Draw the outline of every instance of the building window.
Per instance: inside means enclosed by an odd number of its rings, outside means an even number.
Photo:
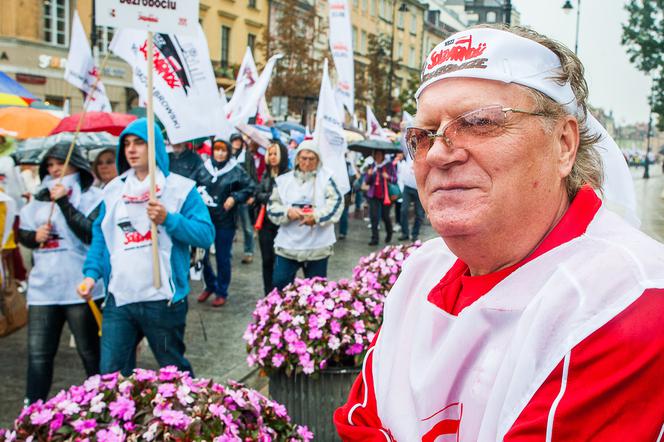
[[[410,32],[411,34],[416,35],[417,33],[417,13],[415,12],[413,12],[411,16],[411,23]]]
[[[226,26],[221,26],[221,66],[224,68],[228,67],[229,59],[230,35],[231,28]]]
[[[408,61],[409,66],[415,68],[416,66],[417,68],[415,59],[416,57],[416,52],[415,47],[411,46],[410,48],[409,59],[409,63]]]
[[[361,51],[359,51],[363,54],[365,54],[367,50],[367,34],[365,31],[361,31],[361,45],[360,47]]]
[[[404,29],[404,19],[405,13],[400,11],[397,11],[397,27],[400,29]]]
[[[256,35],[254,34],[248,33],[247,40],[247,45],[250,49],[253,55],[255,46],[256,39]]]
[[[353,47],[355,51],[358,51],[358,31],[356,26],[352,26],[352,41]]]
[[[367,13],[368,11],[368,0],[362,0],[362,11],[363,13]]]
[[[255,0],[248,0],[248,7],[256,9],[257,7],[257,1]]]
[[[69,33],[69,0],[43,0],[43,18],[44,40],[49,43],[66,47]]]
[[[374,18],[377,14],[378,9],[377,0],[371,0],[371,8],[370,15]]]
[[[114,34],[114,28],[102,26],[96,26],[97,37],[96,44],[100,54],[105,54],[108,52],[108,48],[113,38]]]
[[[354,9],[358,9],[359,7],[359,0],[353,0],[353,7]]]
[[[399,42],[397,47],[396,60],[400,62],[403,62],[403,44],[400,42]]]
[[[496,12],[492,11],[488,11],[486,15],[486,22],[489,23],[495,23],[496,21],[497,16]]]

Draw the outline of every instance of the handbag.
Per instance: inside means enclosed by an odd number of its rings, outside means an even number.
[[[5,282],[0,289],[0,337],[8,335],[21,328],[27,324],[28,316],[27,304],[24,297],[18,290],[14,276],[13,268],[9,259],[4,258],[7,254],[3,252],[2,261],[5,271]]]
[[[266,212],[266,205],[262,204],[261,207],[256,219],[256,221],[254,225],[254,230],[259,231],[263,228],[264,220]]]
[[[398,200],[402,197],[402,193],[400,187],[395,183],[390,183],[387,185],[389,197],[392,202],[394,202]]]

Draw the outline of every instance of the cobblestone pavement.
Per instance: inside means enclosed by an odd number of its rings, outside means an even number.
[[[189,300],[189,311],[185,339],[187,347],[186,353],[197,376],[211,378],[223,383],[228,379],[242,380],[252,373],[246,363],[246,350],[242,337],[256,302],[262,295],[262,278],[260,253],[257,239],[254,263],[247,265],[241,263],[243,248],[242,232],[238,229],[233,248],[232,278],[227,305],[220,308],[213,308],[209,305],[199,304],[195,299],[202,289],[202,282],[193,282]],[[9,336],[0,339],[0,418],[0,427],[8,426],[20,411],[25,390],[27,363],[27,327]],[[359,258],[383,246],[384,233],[380,232],[381,242],[377,247],[367,246],[371,234],[366,221],[354,219],[351,213],[348,238],[335,244],[335,255],[330,259],[328,276],[335,279],[349,277]],[[51,395],[71,385],[81,383],[86,377],[75,349],[70,346],[70,333],[65,325],[56,359]],[[138,365],[147,368],[158,368],[149,347],[145,346],[139,356]],[[420,239],[433,238],[433,232],[429,226],[424,226]],[[247,381],[257,387],[264,385],[265,381],[253,377]],[[400,235],[396,233],[392,244]]]
[[[244,343],[241,338],[256,302],[262,295],[262,285],[260,259],[257,241],[255,261],[248,265],[241,264],[242,252],[242,233],[238,231],[234,245],[233,276],[228,304],[218,309],[196,303],[195,297],[203,287],[200,282],[193,282],[186,335],[187,354],[198,376],[213,378],[221,383],[229,379],[246,379],[257,387],[264,386],[264,382],[253,376],[245,361],[246,355]],[[20,410],[25,389],[27,354],[27,331],[26,328],[0,340],[0,426],[8,426]],[[664,241],[664,199],[660,198],[664,182],[660,166],[654,166],[651,170],[651,180],[642,180],[643,169],[632,169],[642,222],[642,230],[660,241]],[[352,269],[360,257],[383,245],[372,247],[367,246],[370,234],[366,221],[353,219],[351,215],[349,236],[335,245],[335,254],[330,260],[329,277],[337,279],[350,276]],[[73,384],[81,383],[85,377],[76,350],[70,346],[70,334],[65,326],[55,364],[52,394]],[[147,346],[139,355],[139,365],[148,368],[158,368]],[[430,227],[426,225],[420,238],[425,240],[435,236]]]

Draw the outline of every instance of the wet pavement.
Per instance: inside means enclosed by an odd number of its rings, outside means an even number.
[[[208,304],[197,304],[196,297],[202,288],[201,282],[193,282],[186,334],[187,355],[193,366],[197,376],[212,378],[219,382],[224,382],[228,379],[244,380],[258,389],[263,387],[266,381],[258,378],[246,364],[246,350],[242,336],[256,302],[262,295],[262,282],[260,257],[257,240],[255,260],[252,264],[241,264],[242,252],[242,232],[237,233],[233,249],[233,271],[229,299],[225,306],[215,309]],[[20,410],[25,389],[27,357],[27,328],[23,329],[8,337],[0,339],[0,426],[7,427]],[[642,230],[660,241],[664,241],[664,199],[660,198],[664,183],[660,165],[651,168],[651,180],[642,179],[643,169],[632,169],[639,206],[639,215],[642,220]],[[330,260],[328,276],[335,279],[349,277],[359,258],[385,245],[381,242],[377,247],[368,247],[370,232],[365,221],[351,216],[349,234],[345,240],[336,242],[335,254]],[[55,364],[52,395],[61,389],[81,382],[86,378],[75,349],[70,346],[70,334],[65,326]],[[149,348],[145,347],[139,356],[139,367],[158,368]],[[429,226],[425,226],[420,237],[424,240],[433,237],[434,233]]]

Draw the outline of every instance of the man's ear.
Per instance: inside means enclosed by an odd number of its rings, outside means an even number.
[[[559,171],[562,178],[567,177],[570,173],[575,162],[580,140],[579,127],[577,120],[574,116],[568,115],[561,119],[556,126],[555,133],[558,149],[557,153],[558,155]]]

